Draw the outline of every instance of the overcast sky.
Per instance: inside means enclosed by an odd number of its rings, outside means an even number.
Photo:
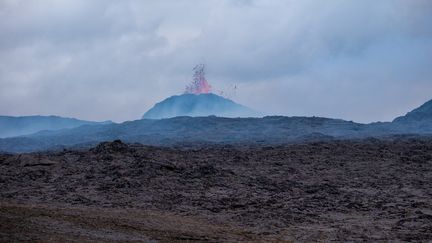
[[[222,91],[237,102],[268,114],[319,116],[339,118],[361,122],[388,121],[418,106],[432,98],[432,1],[428,0],[291,0],[231,0],[189,0],[155,1],[137,0],[0,0],[0,115],[58,115],[84,119],[121,121],[138,119],[155,103],[169,96],[182,93],[186,85],[191,81],[192,69],[199,62],[207,65],[207,78],[217,94]]]

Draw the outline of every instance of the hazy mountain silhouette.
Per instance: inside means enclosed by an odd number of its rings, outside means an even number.
[[[220,96],[210,93],[204,94],[185,94],[172,96],[158,103],[152,108],[146,112],[143,116],[144,119],[155,119],[170,118],[178,116],[206,116],[213,115],[221,117],[254,117],[258,116],[258,112],[256,112],[251,109]]]
[[[432,122],[432,99],[421,106],[408,113],[404,116],[399,117],[394,120],[394,122],[402,122],[421,121],[427,121]]]
[[[413,132],[422,133],[428,131],[432,131],[432,99],[424,104],[403,116],[394,119],[393,124],[394,126],[403,127]]]
[[[102,123],[89,121],[80,120],[73,118],[67,118],[56,116],[23,116],[19,117],[7,116],[0,116],[0,137],[11,137],[31,134],[39,131],[46,130],[54,130],[77,127],[82,125],[93,124],[100,124]],[[102,122],[105,124],[110,122]]]
[[[165,119],[145,119],[125,122],[120,124],[107,124],[85,125],[79,127],[54,131],[45,131],[26,136],[0,139],[0,151],[11,152],[25,152],[58,149],[73,147],[87,147],[92,146],[100,142],[120,139],[131,143],[136,142],[151,145],[189,145],[212,144],[280,144],[295,142],[314,141],[326,141],[334,139],[361,139],[370,137],[386,139],[393,139],[401,136],[432,136],[432,127],[429,117],[432,115],[430,111],[431,101],[411,112],[403,118],[398,118],[391,122],[380,122],[368,124],[363,124],[337,119],[314,117],[297,117],[269,116],[261,118],[226,118],[213,116],[201,117],[194,117],[182,116]]]

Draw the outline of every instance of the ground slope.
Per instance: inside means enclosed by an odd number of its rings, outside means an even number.
[[[299,144],[276,146],[215,146],[190,149],[179,149],[125,144],[119,141],[102,144],[88,151],[65,151],[57,153],[42,153],[0,156],[0,241],[9,242],[18,240],[41,241],[83,240],[88,241],[140,241],[151,240],[167,242],[178,241],[258,241],[263,242],[280,241],[313,242],[345,241],[390,242],[408,241],[413,242],[431,242],[432,235],[432,141],[428,139],[400,139],[391,141],[369,140]]]

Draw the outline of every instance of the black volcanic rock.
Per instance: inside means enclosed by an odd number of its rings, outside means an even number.
[[[132,151],[127,144],[124,143],[120,140],[116,140],[112,142],[105,142],[101,143],[95,147],[91,149],[91,151],[97,154],[104,154],[123,153],[130,152]]]
[[[70,150],[57,152],[14,155],[0,155],[0,242],[432,242],[432,161],[432,139],[399,139],[392,141],[369,140],[319,142],[272,146],[211,146],[196,148],[170,148],[125,144],[119,141],[104,143],[91,150]]]
[[[172,96],[158,103],[143,115],[143,119],[156,119],[169,118],[179,116],[208,116],[213,115],[223,117],[253,117],[258,115],[257,112],[223,97],[210,93],[206,94],[185,94]]]

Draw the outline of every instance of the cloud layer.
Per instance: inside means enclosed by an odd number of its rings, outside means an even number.
[[[97,120],[111,119],[117,121],[137,119],[155,103],[171,95],[181,93],[191,78],[193,65],[203,62],[207,65],[208,79],[217,92],[231,93],[232,98],[238,102],[269,114],[321,116],[341,118],[363,122],[392,119],[432,98],[432,3],[427,0],[388,0],[376,1],[336,0],[324,1],[284,0],[180,1],[50,0],[0,0],[0,115],[51,114]],[[232,85],[239,87],[234,95]]]

